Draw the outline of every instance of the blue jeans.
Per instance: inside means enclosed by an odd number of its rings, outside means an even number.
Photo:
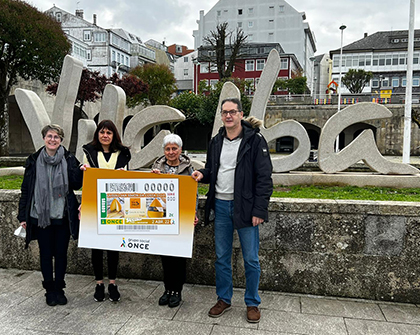
[[[216,260],[215,264],[216,276],[216,291],[218,299],[230,304],[233,293],[232,270],[231,260],[234,228],[233,223],[233,210],[234,202],[225,200],[215,199],[215,232]],[[259,226],[242,228],[237,230],[240,241],[245,268],[246,284],[246,288],[244,300],[247,306],[258,306],[261,302],[258,292],[260,273],[260,267],[258,254],[259,250]]]

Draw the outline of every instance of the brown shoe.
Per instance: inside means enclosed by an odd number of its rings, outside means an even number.
[[[258,323],[260,320],[261,314],[259,308],[256,306],[249,306],[251,307],[247,307],[247,321],[251,323]]]
[[[225,301],[219,300],[210,310],[208,313],[209,316],[215,318],[222,316],[225,312],[231,309],[231,305],[224,302]]]

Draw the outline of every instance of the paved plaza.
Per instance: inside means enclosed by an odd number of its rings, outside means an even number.
[[[218,319],[208,317],[207,312],[215,301],[215,288],[210,286],[186,285],[183,292],[183,301],[179,307],[172,309],[166,306],[159,306],[157,302],[163,291],[163,282],[153,281],[120,279],[119,284],[122,300],[118,304],[107,301],[98,303],[93,300],[94,281],[91,276],[68,275],[66,292],[69,302],[64,306],[48,307],[45,302],[44,292],[41,288],[41,272],[10,269],[0,269],[0,334],[50,335],[55,334],[116,334],[120,335],[137,334],[249,335],[293,334],[298,335],[409,335],[420,334],[420,308],[413,304],[407,304],[313,296],[266,291],[261,292],[262,303],[261,308],[262,316],[259,324],[250,324],[246,320],[242,289],[235,289],[234,293],[233,308]]]

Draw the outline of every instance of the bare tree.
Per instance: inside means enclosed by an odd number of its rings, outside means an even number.
[[[204,37],[204,41],[215,51],[215,56],[202,57],[202,59],[216,65],[220,80],[231,77],[235,64],[240,55],[241,48],[245,45],[247,37],[248,37],[241,28],[237,28],[236,31],[228,31],[228,22],[224,22],[217,25],[215,30],[210,32],[208,36]],[[226,50],[229,50],[229,57],[227,54]]]

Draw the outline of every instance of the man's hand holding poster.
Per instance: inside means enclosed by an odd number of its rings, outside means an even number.
[[[153,254],[192,257],[192,250],[196,201],[197,183],[189,176],[162,174],[156,174],[144,172],[88,168],[85,172],[82,195],[82,207],[79,241],[79,247]]]

